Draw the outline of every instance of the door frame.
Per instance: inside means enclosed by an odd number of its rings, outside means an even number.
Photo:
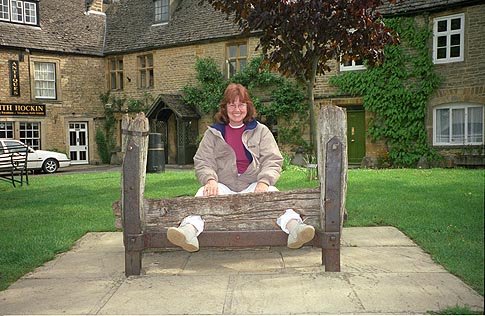
[[[90,126],[89,121],[80,120],[68,121],[68,145],[69,155],[71,159],[71,164],[76,165],[85,164],[89,164],[89,146],[90,142],[89,141],[90,137],[89,128]],[[76,130],[77,127],[71,128],[71,124],[85,124],[84,132],[85,130],[85,145],[79,145],[79,131],[81,130]],[[80,152],[80,150],[76,147],[85,147],[86,156],[86,160],[78,160],[80,159],[73,160],[71,154],[71,153],[75,147],[77,149],[73,151]],[[71,145],[71,133],[72,131],[76,132],[77,145]],[[79,154],[78,157],[79,159]]]

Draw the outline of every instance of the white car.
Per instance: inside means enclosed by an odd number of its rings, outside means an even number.
[[[71,161],[66,154],[56,152],[40,150],[36,150],[32,148],[17,140],[9,139],[0,139],[0,154],[5,153],[9,153],[14,151],[18,148],[24,147],[28,147],[27,168],[29,170],[42,170],[46,173],[54,173],[60,168],[67,167],[71,165]]]

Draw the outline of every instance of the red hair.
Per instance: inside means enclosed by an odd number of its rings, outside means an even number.
[[[257,112],[251,99],[248,91],[242,84],[232,83],[228,85],[225,91],[222,99],[219,105],[219,111],[216,113],[215,118],[217,122],[227,124],[229,123],[229,118],[227,112],[227,104],[232,103],[238,96],[241,103],[247,103],[247,114],[243,121],[245,123],[246,123],[252,120],[257,116]]]

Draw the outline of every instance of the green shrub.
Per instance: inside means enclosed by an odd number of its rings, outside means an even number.
[[[109,164],[111,159],[111,154],[107,144],[106,137],[102,130],[98,128],[96,131],[96,133],[95,137],[97,145],[98,153],[101,159],[104,164]]]

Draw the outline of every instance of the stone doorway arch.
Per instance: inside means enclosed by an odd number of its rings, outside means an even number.
[[[198,136],[198,123],[200,116],[195,109],[184,103],[181,95],[164,94],[160,94],[156,99],[147,113],[147,117],[150,123],[150,133],[162,133],[162,142],[164,143],[165,155],[165,161],[169,164],[176,164],[180,165],[193,164],[193,160],[197,147],[196,141]]]

